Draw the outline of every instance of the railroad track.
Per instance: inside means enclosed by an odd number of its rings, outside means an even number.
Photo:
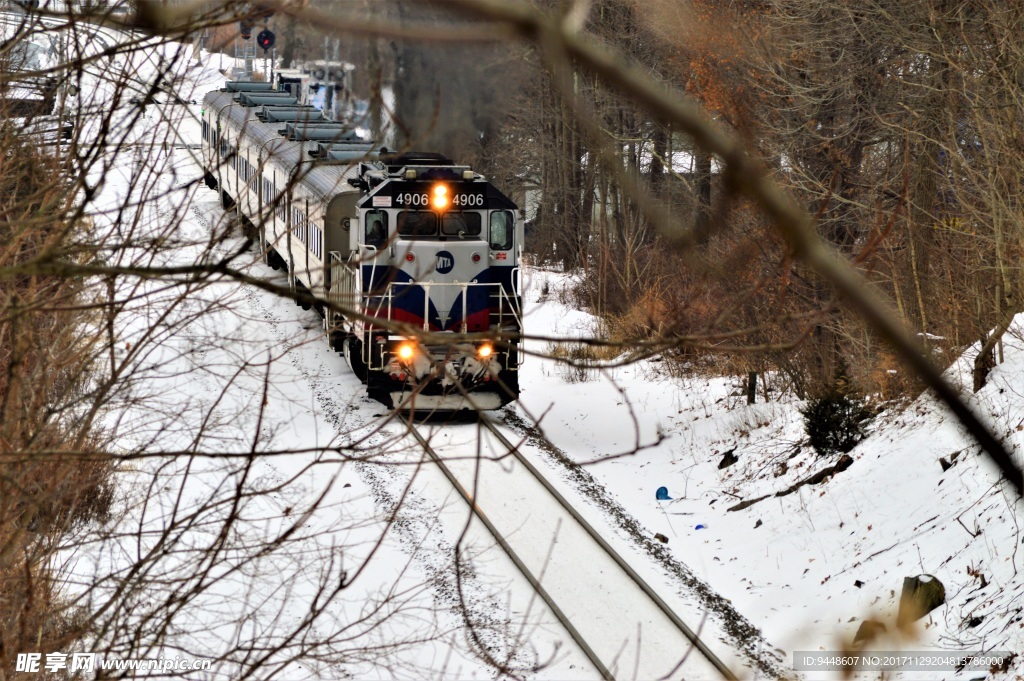
[[[500,430],[487,414],[479,415],[480,439],[485,439],[492,455],[476,457],[445,457],[431,441],[443,437],[441,429],[425,436],[420,426],[410,426],[410,432],[472,510],[604,679],[653,679],[657,678],[736,679],[735,675],[698,635],[573,507]],[[701,614],[691,619],[701,624]]]

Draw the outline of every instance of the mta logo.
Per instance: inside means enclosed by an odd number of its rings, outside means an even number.
[[[441,274],[446,274],[451,272],[454,267],[454,257],[449,251],[439,251],[437,254],[436,271]]]

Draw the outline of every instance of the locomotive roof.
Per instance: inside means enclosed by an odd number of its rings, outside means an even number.
[[[256,116],[261,107],[246,107],[233,100],[231,92],[211,91],[204,98],[204,106],[219,112],[224,119],[243,132],[261,151],[261,158],[267,153],[287,165],[300,168],[303,175],[301,184],[316,196],[325,199],[336,194],[356,191],[346,180],[358,176],[358,162],[344,163],[332,163],[314,159],[309,152],[319,150],[318,142],[290,141],[281,134],[286,124],[282,122],[261,122]]]

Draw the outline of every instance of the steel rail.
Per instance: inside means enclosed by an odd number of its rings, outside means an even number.
[[[578,512],[562,495],[522,454],[517,447],[502,434],[489,416],[479,412],[477,421],[487,428],[519,463],[523,465],[579,524],[589,535],[657,606],[705,658],[713,666],[729,681],[736,681],[737,677],[725,664],[673,610],[633,568],[607,542]]]
[[[428,441],[413,425],[409,430],[423,449],[469,506],[474,514],[484,525],[495,540],[535,590],[569,634],[606,681],[614,681],[614,677],[569,619],[536,577],[520,558],[479,506],[431,446]]]

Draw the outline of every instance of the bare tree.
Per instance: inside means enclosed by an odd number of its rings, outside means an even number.
[[[327,676],[366,665],[405,675],[442,672],[402,655],[423,641],[488,629],[505,647],[501,656],[476,643],[487,663],[509,674],[535,669],[545,656],[525,656],[522,632],[479,616],[494,600],[469,598],[462,580],[438,602],[411,529],[395,576],[368,597],[363,591],[391,532],[404,532],[417,517],[413,497],[422,453],[403,442],[400,416],[370,425],[348,421],[354,402],[337,401],[322,376],[291,363],[298,349],[315,353],[320,334],[282,335],[283,311],[261,295],[309,303],[294,287],[265,273],[230,219],[220,220],[214,194],[198,195],[201,174],[182,126],[194,93],[181,76],[192,31],[238,22],[249,7],[142,7],[133,32],[101,28],[118,18],[55,14],[55,25],[28,14],[7,48],[38,34],[61,43],[60,60],[30,70],[58,82],[56,115],[34,117],[34,150],[21,147],[17,117],[5,117],[4,200],[0,226],[0,476],[0,662],[6,675],[14,652],[36,645],[81,645],[122,658],[183,652],[216,659],[234,676],[269,676],[296,668]],[[994,1],[969,8],[893,2],[856,6],[805,0],[744,5],[773,22],[772,43],[753,35],[740,68],[684,83],[701,59],[661,66],[670,44],[638,18],[634,3],[597,2],[582,16],[485,0],[457,0],[446,11],[472,17],[469,24],[424,27],[407,16],[331,16],[306,7],[278,7],[318,26],[381,40],[510,41],[489,66],[515,56],[534,85],[503,99],[491,83],[470,106],[454,105],[438,75],[479,78],[475,70],[439,70],[418,45],[396,44],[398,105],[394,120],[411,146],[439,135],[493,167],[543,187],[538,226],[559,243],[558,256],[593,273],[590,301],[623,331],[583,341],[627,361],[657,353],[717,359],[740,352],[805,379],[833,380],[840,354],[876,361],[880,339],[905,370],[944,399],[1019,490],[1022,476],[1004,448],[945,381],[912,333],[943,335],[952,350],[984,337],[978,378],[1020,296],[1013,263],[1020,249],[1018,180],[1009,159],[1020,150],[1016,7]],[[702,91],[713,83],[748,87],[751,98],[701,98],[719,117],[680,94],[683,85]],[[381,469],[406,471],[401,495],[382,492]],[[695,168],[688,178],[673,162],[675,149],[691,149]],[[466,559],[459,541],[443,549],[445,562]],[[303,383],[308,402],[298,403],[284,385]],[[933,28],[926,39],[899,27],[921,24]],[[948,305],[932,305],[939,290],[951,293]]]

